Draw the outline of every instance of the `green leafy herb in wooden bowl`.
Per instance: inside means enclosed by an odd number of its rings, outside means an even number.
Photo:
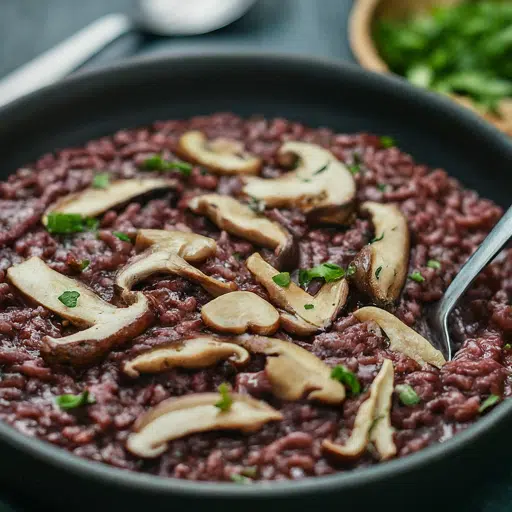
[[[512,134],[512,0],[506,0],[443,0],[359,0],[356,4],[351,21],[351,43],[357,57],[363,66],[380,72],[391,71],[403,76],[416,85],[450,95],[453,99],[477,112],[506,132]]]

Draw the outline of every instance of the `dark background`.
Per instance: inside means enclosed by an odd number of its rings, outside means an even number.
[[[267,50],[312,55],[354,61],[349,48],[346,32],[347,20],[352,0],[259,0],[246,16],[228,27],[207,35],[175,38],[161,38],[132,33],[119,40],[89,62],[86,66],[92,66],[131,56],[157,52],[176,52],[205,49],[212,50],[230,47],[238,49]],[[102,15],[113,12],[128,12],[135,8],[136,0],[0,0],[0,78],[76,32]],[[481,475],[481,484],[477,488],[467,489],[463,498],[464,505],[452,506],[455,511],[503,512],[512,510],[512,460],[503,462],[502,458],[496,460],[495,472]],[[30,496],[12,496],[7,489],[0,489],[0,499],[5,499],[15,511],[45,510],[43,506]],[[418,496],[418,502],[411,505],[411,510],[421,509],[426,499],[432,509],[445,510],[444,505],[456,498],[436,495],[436,490],[428,488],[427,483],[424,496]],[[0,471],[8,471],[8,461],[0,461]],[[344,509],[346,504],[340,501],[335,509]],[[8,506],[0,504],[0,511],[9,510]],[[396,489],[399,501],[400,490]]]

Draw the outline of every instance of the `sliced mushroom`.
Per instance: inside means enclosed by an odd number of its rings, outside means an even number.
[[[105,188],[100,189],[96,188],[88,188],[80,192],[68,195],[61,198],[55,203],[48,208],[42,220],[43,224],[47,225],[47,215],[51,212],[56,212],[66,214],[80,214],[86,217],[94,217],[116,206],[124,203],[135,197],[155,190],[175,187],[177,183],[175,180],[160,178],[151,178],[149,179],[136,179],[118,180],[111,183]]]
[[[219,401],[219,393],[200,393],[166,400],[139,418],[134,427],[135,432],[128,437],[127,448],[130,452],[140,457],[149,458],[157,457],[166,451],[168,442],[195,433],[219,430],[239,430],[243,432],[254,432],[270,421],[279,421],[283,419],[282,415],[268,404],[245,395],[230,394],[233,401],[229,410],[223,411],[214,405]]]
[[[365,246],[359,253],[354,262],[356,269],[354,279],[359,288],[370,296],[379,304],[391,304],[398,298],[405,282],[407,275],[409,256],[409,233],[406,218],[395,205],[366,202],[361,206],[361,210],[370,213],[375,231],[375,241]]]
[[[394,351],[400,352],[413,359],[421,365],[430,364],[440,368],[447,362],[441,352],[433,347],[426,339],[398,319],[398,318],[384,310],[376,307],[364,307],[354,312],[354,316],[361,322],[374,321],[383,330],[389,339],[390,343],[390,349]]]
[[[279,151],[279,155],[283,156],[291,153],[298,155],[299,166],[294,170],[274,179],[264,179],[256,177],[244,177],[245,185],[243,192],[249,196],[264,201],[266,205],[271,207],[298,208],[308,215],[308,219],[313,222],[342,224],[346,222],[353,209],[356,191],[354,178],[347,168],[329,151],[317,145],[308,143],[291,141],[283,144]]]
[[[198,214],[205,215],[221,229],[257,244],[275,250],[277,268],[291,268],[295,265],[298,255],[297,248],[292,235],[279,224],[270,220],[264,216],[256,213],[248,206],[231,197],[217,194],[207,194],[192,199],[189,203],[190,209]]]
[[[259,283],[265,287],[273,302],[290,314],[281,314],[282,327],[295,334],[310,334],[325,329],[330,325],[346,302],[348,291],[348,285],[345,279],[324,284],[320,290],[314,297],[292,282],[286,288],[275,283],[272,278],[280,273],[265,261],[258,253],[254,253],[246,261],[247,267]],[[307,309],[305,305],[313,305]]]
[[[373,441],[377,450],[383,459],[389,458],[396,454],[396,447],[393,441],[393,430],[390,423],[390,412],[394,375],[392,361],[385,359],[380,371],[370,387],[370,395],[359,408],[351,434],[345,444],[341,445],[325,439],[322,444],[323,449],[329,453],[345,460],[352,460],[361,456],[365,451],[369,441]]]
[[[238,174],[251,175],[259,174],[262,164],[261,159],[247,153],[242,143],[233,139],[219,138],[209,141],[203,133],[199,131],[190,131],[183,134],[180,139],[177,151],[183,158],[205,167],[216,173],[226,175],[234,175]]]
[[[208,326],[214,330],[223,333],[241,334],[249,331],[259,334],[272,334],[279,328],[279,314],[273,306],[255,293],[243,291],[237,291],[216,298],[203,306],[201,312],[203,322]]]
[[[141,293],[131,294],[132,304],[125,308],[118,308],[102,299],[80,282],[65,276],[53,270],[37,257],[33,257],[24,262],[9,268],[7,274],[12,284],[31,299],[70,321],[75,325],[87,329],[61,338],[44,337],[41,353],[46,360],[77,365],[90,363],[101,357],[113,347],[119,345],[143,332],[154,319],[147,298]],[[68,307],[58,299],[67,291],[75,291],[80,293],[75,307]]]
[[[345,390],[343,384],[331,378],[331,368],[310,352],[293,343],[272,338],[244,335],[233,339],[233,342],[239,344],[252,353],[268,355],[265,370],[266,374],[272,386],[273,393],[279,398],[285,400],[298,400],[305,397],[334,405],[340,404],[345,399]]]
[[[214,240],[195,234],[176,231],[152,230],[140,230],[137,237],[136,246],[140,248],[149,247],[120,270],[116,277],[115,286],[123,295],[127,294],[135,284],[153,274],[160,273],[167,273],[179,275],[200,285],[214,297],[238,289],[235,283],[221,281],[208,276],[188,263],[188,261],[199,262],[215,254],[216,244]]]
[[[205,335],[200,337],[184,340],[179,342],[157,347],[144,353],[125,363],[123,367],[124,373],[134,378],[143,373],[158,373],[176,367],[198,369],[212,366],[223,360],[228,359],[236,365],[242,365],[249,361],[250,355],[244,348],[234,344],[224,342],[219,338]]]

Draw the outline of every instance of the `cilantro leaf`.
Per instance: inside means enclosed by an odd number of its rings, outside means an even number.
[[[58,298],[59,301],[67,307],[72,308],[76,307],[77,306],[78,298],[80,297],[80,293],[76,291],[64,291]]]
[[[272,277],[272,280],[278,285],[282,287],[287,287],[289,286],[291,281],[290,274],[287,272],[282,272]]]
[[[358,395],[361,391],[361,386],[359,381],[356,375],[352,372],[342,365],[336,365],[332,370],[330,376],[331,378],[340,382],[346,386],[350,389],[352,395]]]

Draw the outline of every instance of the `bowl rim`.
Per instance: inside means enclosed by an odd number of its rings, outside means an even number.
[[[325,476],[303,478],[297,481],[259,482],[244,486],[227,483],[191,481],[128,471],[82,458],[52,444],[23,434],[0,420],[0,440],[52,466],[57,466],[70,472],[126,490],[135,489],[165,495],[201,498],[276,498],[292,495],[297,496],[320,491],[342,492],[381,482],[423,467],[430,463],[455,454],[512,416],[512,400],[500,404],[492,411],[465,430],[445,442],[437,443],[407,456],[367,467]],[[83,85],[94,79],[101,79],[116,74],[180,62],[197,64],[221,61],[232,66],[245,66],[248,60],[254,65],[287,64],[301,70],[324,69],[333,73],[349,75],[355,80],[364,81],[369,86],[389,94],[412,98],[423,104],[425,109],[437,109],[440,115],[452,115],[478,133],[483,144],[491,144],[503,153],[503,160],[512,159],[512,141],[501,132],[470,111],[437,94],[417,88],[396,77],[371,72],[354,64],[316,56],[303,56],[293,53],[217,50],[201,51],[194,50],[165,52],[135,57],[77,72],[57,83],[45,87],[0,108],[0,121],[3,116],[10,117],[30,106],[35,101],[42,101],[47,95],[56,94],[70,87]]]

